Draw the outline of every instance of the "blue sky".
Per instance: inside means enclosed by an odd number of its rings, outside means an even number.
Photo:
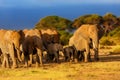
[[[109,12],[114,14],[115,15],[120,16],[120,0],[0,0],[0,30],[1,28],[8,29],[20,29],[29,28],[33,28],[38,21],[42,18],[47,17],[45,16],[50,16],[54,15],[66,18],[70,20],[74,20],[74,19],[79,17],[80,16],[88,14],[96,14],[103,15]]]
[[[56,6],[69,5],[73,5],[86,4],[120,4],[120,0],[0,0],[0,7],[4,8],[7,7],[11,8],[12,6],[12,8],[15,7],[21,8],[19,7],[26,8],[41,7],[45,7]]]

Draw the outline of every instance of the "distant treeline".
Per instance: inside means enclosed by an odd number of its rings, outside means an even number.
[[[40,20],[35,26],[34,28],[41,29],[48,29],[46,28],[54,29],[58,30],[61,35],[61,41],[63,44],[67,44],[68,41],[72,34],[69,33],[71,30],[79,28],[82,24],[99,24],[103,26],[103,27],[107,27],[105,29],[106,32],[112,30],[117,27],[120,26],[120,17],[118,17],[111,13],[106,13],[105,15],[101,16],[97,14],[90,14],[81,16],[77,18],[72,21],[65,18],[63,18],[59,16],[48,16],[41,19]]]

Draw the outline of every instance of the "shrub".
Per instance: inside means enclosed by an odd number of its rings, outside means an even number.
[[[99,44],[106,45],[114,45],[116,44],[112,41],[110,41],[106,39],[106,40],[101,41],[101,43]]]
[[[71,34],[70,33],[65,31],[66,30],[61,30],[63,31],[59,31],[59,32],[61,36],[60,35],[60,40],[61,44],[66,45],[68,44],[69,40],[69,38],[73,35]]]

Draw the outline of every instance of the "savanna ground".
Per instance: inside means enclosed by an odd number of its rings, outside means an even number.
[[[116,52],[117,53],[114,53],[112,52],[119,48],[108,47],[104,47],[102,50],[101,48],[99,52],[100,54],[100,61],[96,62],[90,62],[86,63],[82,62],[76,63],[63,62],[59,64],[54,63],[44,64],[44,67],[35,68],[35,67],[24,68],[22,67],[15,69],[4,69],[0,68],[0,80],[120,80],[120,54]]]

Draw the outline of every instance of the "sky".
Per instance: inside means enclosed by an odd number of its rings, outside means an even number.
[[[26,7],[24,8],[28,7],[26,8],[35,7],[47,7],[54,6],[69,5],[74,5],[78,4],[76,5],[81,4],[116,4],[120,3],[120,0],[0,0],[0,7]]]
[[[40,19],[50,15],[55,15],[67,18],[68,19],[73,20],[78,17],[82,15],[89,14],[98,14],[103,15],[108,12],[110,12],[118,16],[120,16],[120,0],[0,0],[0,30],[1,28],[8,29],[20,29],[29,28],[33,28],[34,26]]]
[[[16,7],[21,8],[19,7],[26,8],[41,7],[45,7],[56,6],[69,5],[73,5],[86,4],[119,4],[120,2],[120,0],[0,0],[0,7],[9,7],[9,8],[13,7],[11,8]]]

